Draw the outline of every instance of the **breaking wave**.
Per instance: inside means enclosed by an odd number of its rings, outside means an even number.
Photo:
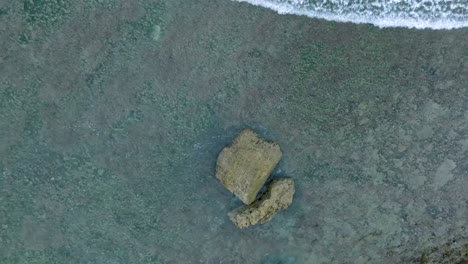
[[[426,28],[435,29],[451,29],[468,27],[468,0],[235,0],[233,1],[244,2],[274,10],[281,14],[288,14],[301,15],[333,21],[359,23],[369,23],[379,27],[402,27],[422,29]]]

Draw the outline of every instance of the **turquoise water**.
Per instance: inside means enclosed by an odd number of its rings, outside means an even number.
[[[281,14],[292,14],[309,16],[310,17],[342,22],[365,23],[369,23],[381,27],[400,27],[415,28],[448,29],[468,27],[468,1],[464,0],[236,0],[272,9]]]

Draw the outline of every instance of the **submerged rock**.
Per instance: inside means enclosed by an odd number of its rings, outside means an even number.
[[[289,207],[292,202],[295,191],[294,181],[288,178],[286,179],[273,180],[268,186],[268,190],[260,199],[249,205],[236,209],[229,213],[229,217],[234,224],[240,228],[245,228],[259,223],[262,224],[269,221],[280,211]]]
[[[220,154],[217,160],[216,176],[227,189],[233,193],[246,204],[250,204],[255,200],[258,193],[269,177],[280,160],[282,155],[280,148],[276,143],[269,142],[259,137],[254,131],[246,129],[242,131],[231,146],[224,148]]]

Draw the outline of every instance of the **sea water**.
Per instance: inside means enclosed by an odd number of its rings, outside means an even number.
[[[369,23],[381,27],[402,27],[424,29],[422,28],[439,29],[450,29],[468,27],[468,0],[236,0],[234,1],[244,2],[272,9],[281,14],[287,14],[304,15],[310,17],[342,22],[365,23]]]

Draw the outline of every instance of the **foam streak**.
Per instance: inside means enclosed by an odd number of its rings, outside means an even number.
[[[288,14],[301,15],[309,17],[341,22],[364,23],[369,23],[379,27],[401,27],[423,29],[427,28],[432,29],[451,29],[468,27],[468,0],[369,0],[266,0],[235,0],[233,1],[244,2],[274,10],[280,14]]]

